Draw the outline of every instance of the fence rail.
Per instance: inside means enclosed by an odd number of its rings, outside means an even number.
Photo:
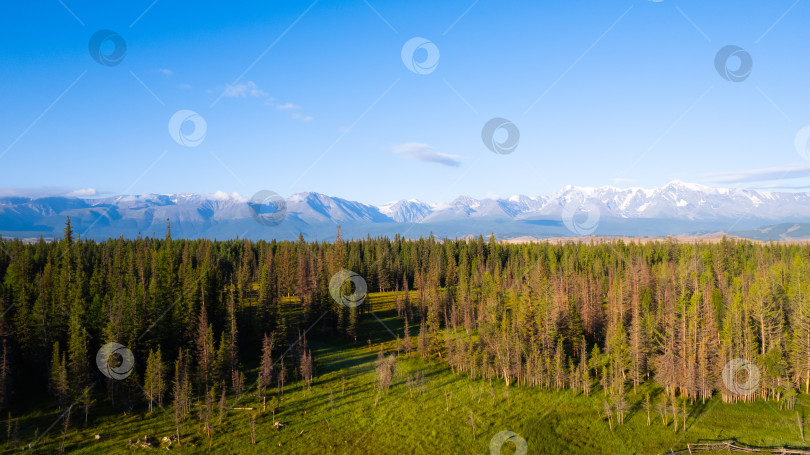
[[[720,442],[694,443],[688,444],[686,449],[676,452],[669,452],[673,454],[678,453],[688,453],[690,454],[704,452],[721,451],[745,453],[766,453],[778,455],[810,455],[810,450],[781,447],[757,447],[744,445],[735,441],[722,441]]]

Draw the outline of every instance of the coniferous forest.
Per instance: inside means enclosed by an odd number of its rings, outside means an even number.
[[[713,399],[725,402],[764,402],[789,411],[810,388],[810,245],[758,244],[728,239],[713,243],[680,243],[676,241],[508,244],[480,237],[471,240],[374,238],[328,242],[174,240],[169,226],[165,238],[111,239],[100,243],[75,237],[68,220],[62,240],[26,244],[18,240],[1,240],[0,407],[9,420],[7,440],[23,445],[41,434],[20,438],[12,417],[42,406],[56,409],[61,419],[50,437],[63,440],[73,427],[91,426],[96,409],[112,415],[151,414],[159,406],[174,425],[170,440],[180,447],[199,432],[209,445],[218,432],[226,397],[247,396],[263,411],[292,384],[305,392],[318,386],[321,361],[313,343],[364,349],[377,357],[373,388],[380,394],[397,387],[397,363],[440,364],[453,375],[488,387],[495,403],[494,382],[504,389],[532,389],[598,397],[605,407],[602,416],[611,430],[622,423],[637,400],[650,425],[650,413],[685,422],[690,408]],[[330,278],[342,270],[353,271],[366,282],[369,295],[390,295],[392,318],[402,325],[385,327],[384,341],[366,340],[363,323],[377,318],[367,298],[358,306],[340,304],[330,292]],[[399,381],[410,393],[426,380],[418,374]],[[334,393],[345,393],[345,376],[327,396],[334,415]],[[125,351],[100,354],[110,342]],[[249,430],[255,439],[255,416]]]

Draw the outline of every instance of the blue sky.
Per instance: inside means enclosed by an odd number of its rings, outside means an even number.
[[[475,197],[549,194],[567,185],[656,187],[675,179],[723,186],[801,188],[809,184],[810,164],[795,148],[797,133],[810,123],[810,3],[797,0],[724,4],[696,1],[581,1],[535,2],[481,0],[447,1],[274,1],[200,4],[158,0],[107,3],[46,0],[5,5],[0,20],[0,188],[81,194],[237,192],[246,196],[267,188],[283,195],[309,190],[374,204],[411,197],[437,203],[463,194]],[[512,154],[492,153],[481,140],[482,127],[494,116],[510,120],[519,130],[520,142]],[[715,68],[715,54],[726,45],[737,45],[752,57],[751,75],[739,83],[723,79]],[[105,66],[92,59],[87,44],[98,30],[114,30],[126,43],[126,54],[117,66]],[[169,133],[169,119],[181,109],[196,112],[205,122],[205,137],[195,148],[178,144]],[[411,71],[402,60],[402,47],[415,36],[431,41],[439,52],[438,65],[426,75]],[[415,53],[417,65],[428,55],[424,48]],[[189,135],[194,127],[186,121],[180,132]],[[114,45],[107,40],[100,54],[109,53]],[[731,71],[740,63],[734,57],[727,64]]]

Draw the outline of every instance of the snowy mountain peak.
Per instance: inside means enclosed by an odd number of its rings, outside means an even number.
[[[379,207],[380,212],[397,222],[404,223],[410,223],[419,222],[432,212],[431,206],[416,199],[410,199],[401,201],[389,203]]]

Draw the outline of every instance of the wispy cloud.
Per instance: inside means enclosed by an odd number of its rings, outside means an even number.
[[[181,83],[179,86],[180,89],[190,89],[193,87],[190,84],[186,83]]]
[[[772,184],[764,184],[762,185],[756,185],[748,188],[751,189],[764,190],[772,190],[776,189],[785,190],[805,190],[810,189],[810,185],[794,185]]]
[[[313,118],[312,116],[299,113],[296,112],[291,114],[291,118],[305,122],[310,122]]]
[[[279,110],[296,110],[301,109],[301,107],[292,103],[288,102],[287,102],[283,104],[279,104],[274,107]]]
[[[66,194],[67,197],[75,197],[80,198],[98,196],[98,191],[94,188],[85,188],[81,189],[77,189]]]
[[[799,163],[790,165],[768,168],[723,172],[704,174],[700,176],[703,182],[718,184],[746,183],[751,182],[759,182],[784,180],[810,177],[810,163]]]
[[[414,142],[397,145],[393,148],[394,153],[413,159],[421,161],[432,162],[438,163],[443,165],[456,167],[461,164],[459,156],[455,155],[447,154],[435,151],[432,147],[427,144]]]
[[[162,68],[158,69],[158,71],[164,76],[168,78],[172,76],[173,75],[173,71],[168,69]]]
[[[234,85],[226,85],[225,91],[223,96],[234,98],[245,98],[249,97],[260,98],[264,98],[264,105],[273,107],[278,110],[290,112],[290,118],[304,122],[308,122],[313,120],[312,115],[307,115],[301,112],[302,107],[291,102],[278,103],[274,98],[269,96],[265,91],[260,88],[252,81],[247,82]]]
[[[32,198],[53,197],[74,197],[79,198],[99,196],[101,193],[94,188],[88,188],[72,190],[55,187],[42,187],[38,188],[0,188],[0,197],[28,197]]]
[[[265,103],[266,105],[274,107],[278,110],[285,111],[294,111],[290,113],[290,118],[304,122],[308,122],[313,120],[313,117],[300,112],[302,107],[291,102],[278,103],[272,98],[268,98]]]
[[[241,195],[236,192],[229,193],[221,190],[217,190],[217,191],[208,195],[211,199],[227,201],[228,200],[246,201],[249,199]]]
[[[252,81],[247,82],[234,85],[226,85],[224,96],[229,97],[241,97],[243,98],[248,96],[255,97],[262,97],[267,96],[267,93],[262,90]]]

